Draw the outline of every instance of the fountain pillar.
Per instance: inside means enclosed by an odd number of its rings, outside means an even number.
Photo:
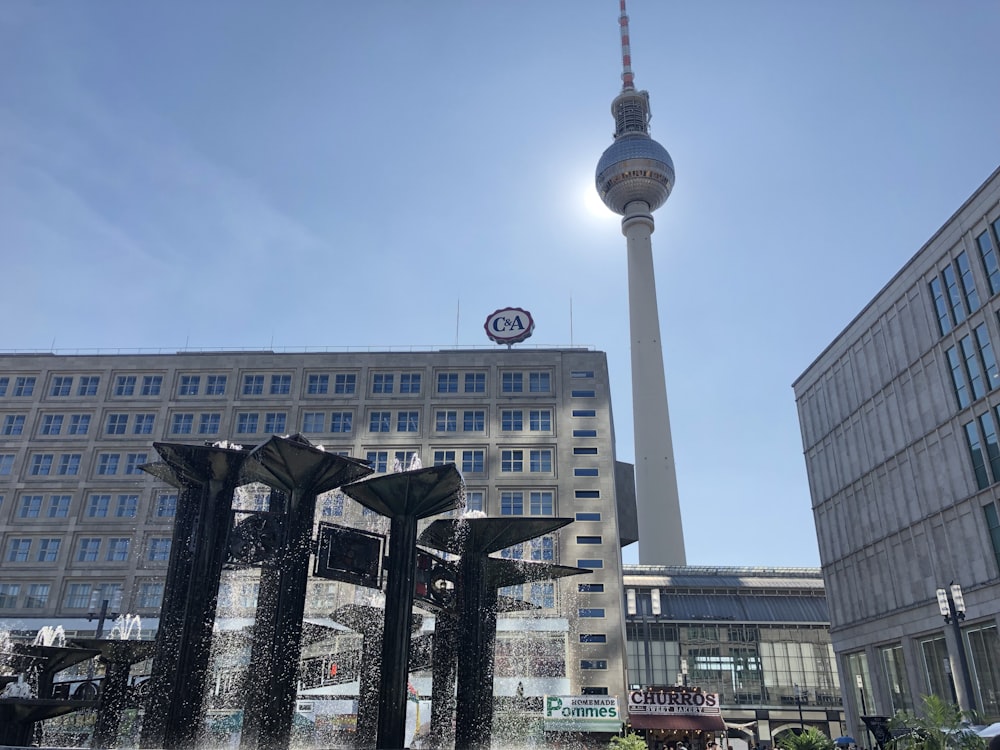
[[[430,733],[431,746],[440,750],[454,745],[454,732],[453,719],[455,715],[456,701],[455,691],[457,674],[458,616],[451,612],[442,611],[436,614],[433,642],[431,724]]]

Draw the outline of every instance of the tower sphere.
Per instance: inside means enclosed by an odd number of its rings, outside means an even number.
[[[647,203],[650,211],[654,211],[665,203],[674,185],[675,175],[672,159],[664,147],[644,133],[627,133],[618,137],[600,158],[596,172],[596,188],[605,205],[619,215],[624,215],[626,207],[630,202],[641,201]]]

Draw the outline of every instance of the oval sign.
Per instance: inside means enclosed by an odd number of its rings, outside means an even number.
[[[487,336],[495,342],[508,345],[522,341],[531,336],[534,328],[534,322],[530,312],[520,308],[502,308],[489,315],[484,326]]]

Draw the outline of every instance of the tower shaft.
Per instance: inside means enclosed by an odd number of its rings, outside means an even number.
[[[638,562],[645,565],[686,565],[686,557],[672,444],[653,264],[651,237],[655,225],[647,204],[634,202],[629,204],[622,222],[622,230],[627,242],[632,388],[637,509],[640,533]]]

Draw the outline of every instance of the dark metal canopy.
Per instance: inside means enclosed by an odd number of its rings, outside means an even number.
[[[141,470],[155,477],[176,488],[182,488],[184,484],[182,480],[170,465],[163,461],[157,461],[143,464],[139,466]]]
[[[221,479],[229,475],[232,465],[248,455],[247,451],[221,447],[175,443],[166,443],[154,442],[153,446],[166,464],[169,471],[157,469],[151,472],[146,466],[158,467],[160,462],[144,466],[144,470],[175,486],[192,485],[200,485],[212,478]]]
[[[420,519],[454,509],[461,505],[463,486],[461,476],[453,463],[407,471],[387,474],[345,486],[341,488],[344,493],[369,509],[391,518],[403,515],[413,515]]]
[[[260,482],[268,486],[290,491],[298,487],[308,487],[311,493],[321,494],[368,475],[373,471],[364,461],[322,451],[299,434],[288,438],[275,435],[249,453],[248,458],[242,467],[241,478],[248,482]]]
[[[490,558],[486,561],[489,584],[494,588],[499,588],[534,581],[546,580],[581,574],[589,574],[593,571],[587,569],[546,563],[496,558]]]
[[[488,554],[549,533],[573,522],[572,518],[546,518],[494,517],[493,518],[443,519],[432,522],[419,537],[418,544],[454,554]]]

